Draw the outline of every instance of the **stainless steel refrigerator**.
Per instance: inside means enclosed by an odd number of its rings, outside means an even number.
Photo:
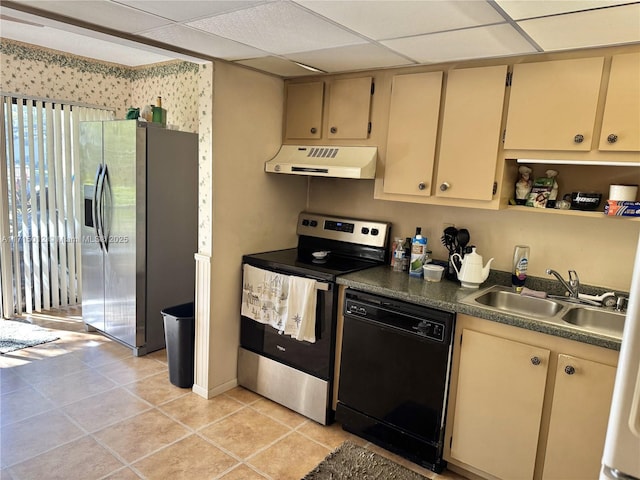
[[[640,480],[640,237],[639,235],[631,284],[629,301],[626,316],[607,431],[600,475],[600,480]]]
[[[195,253],[197,249],[197,155],[198,143],[196,134],[165,129],[133,120],[81,122],[79,139],[81,180],[83,194],[82,243],[82,317],[89,330],[95,329],[132,348],[136,357],[165,347],[162,310],[168,307],[194,301],[195,291]]]

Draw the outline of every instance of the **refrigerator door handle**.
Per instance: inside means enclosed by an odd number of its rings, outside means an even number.
[[[104,220],[104,181],[106,169],[106,164],[101,169],[100,176],[99,176],[96,190],[97,204],[97,209],[96,222],[97,226],[98,240],[100,244],[102,250],[107,251],[107,246],[104,235],[104,230],[103,226]]]
[[[101,189],[101,220],[100,222],[105,252],[108,251],[110,232],[111,234],[109,211],[110,213],[111,199],[111,186],[108,168],[107,164],[105,164],[103,170],[103,177]]]
[[[99,205],[100,199],[99,188],[100,190],[100,180],[102,173],[102,164],[99,164],[97,168],[95,181],[93,193],[92,205],[92,209],[93,221],[96,234],[96,239],[100,249],[103,250],[103,246],[101,238],[100,227]]]

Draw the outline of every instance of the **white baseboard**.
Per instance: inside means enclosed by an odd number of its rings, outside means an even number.
[[[196,394],[206,399],[210,399],[223,393],[234,388],[238,385],[237,378],[232,380],[218,386],[212,389],[208,390],[194,384],[192,391]]]

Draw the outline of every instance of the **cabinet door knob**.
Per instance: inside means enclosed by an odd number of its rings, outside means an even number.
[[[539,357],[535,356],[531,358],[531,363],[536,366],[541,364],[541,361]]]
[[[331,127],[330,130],[331,133],[333,134],[337,133],[338,130],[337,127]]]
[[[420,190],[424,190],[426,187],[426,186],[424,182],[420,182],[418,185],[418,189]]]
[[[572,375],[575,373],[575,369],[573,366],[569,365],[567,365],[564,370],[567,375]]]
[[[444,192],[445,191],[450,188],[450,184],[448,182],[444,182],[439,186],[440,190]]]
[[[317,129],[316,127],[312,127],[310,130],[310,133],[313,134],[317,133]]]
[[[583,142],[584,140],[584,136],[580,134],[576,134],[574,138],[574,143],[576,143],[578,144]]]
[[[618,139],[618,136],[614,134],[609,134],[607,138],[607,142],[611,144],[616,143]]]

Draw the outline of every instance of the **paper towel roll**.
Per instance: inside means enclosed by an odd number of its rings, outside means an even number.
[[[609,196],[610,200],[624,201],[628,201],[635,202],[638,190],[638,185],[610,185]]]

